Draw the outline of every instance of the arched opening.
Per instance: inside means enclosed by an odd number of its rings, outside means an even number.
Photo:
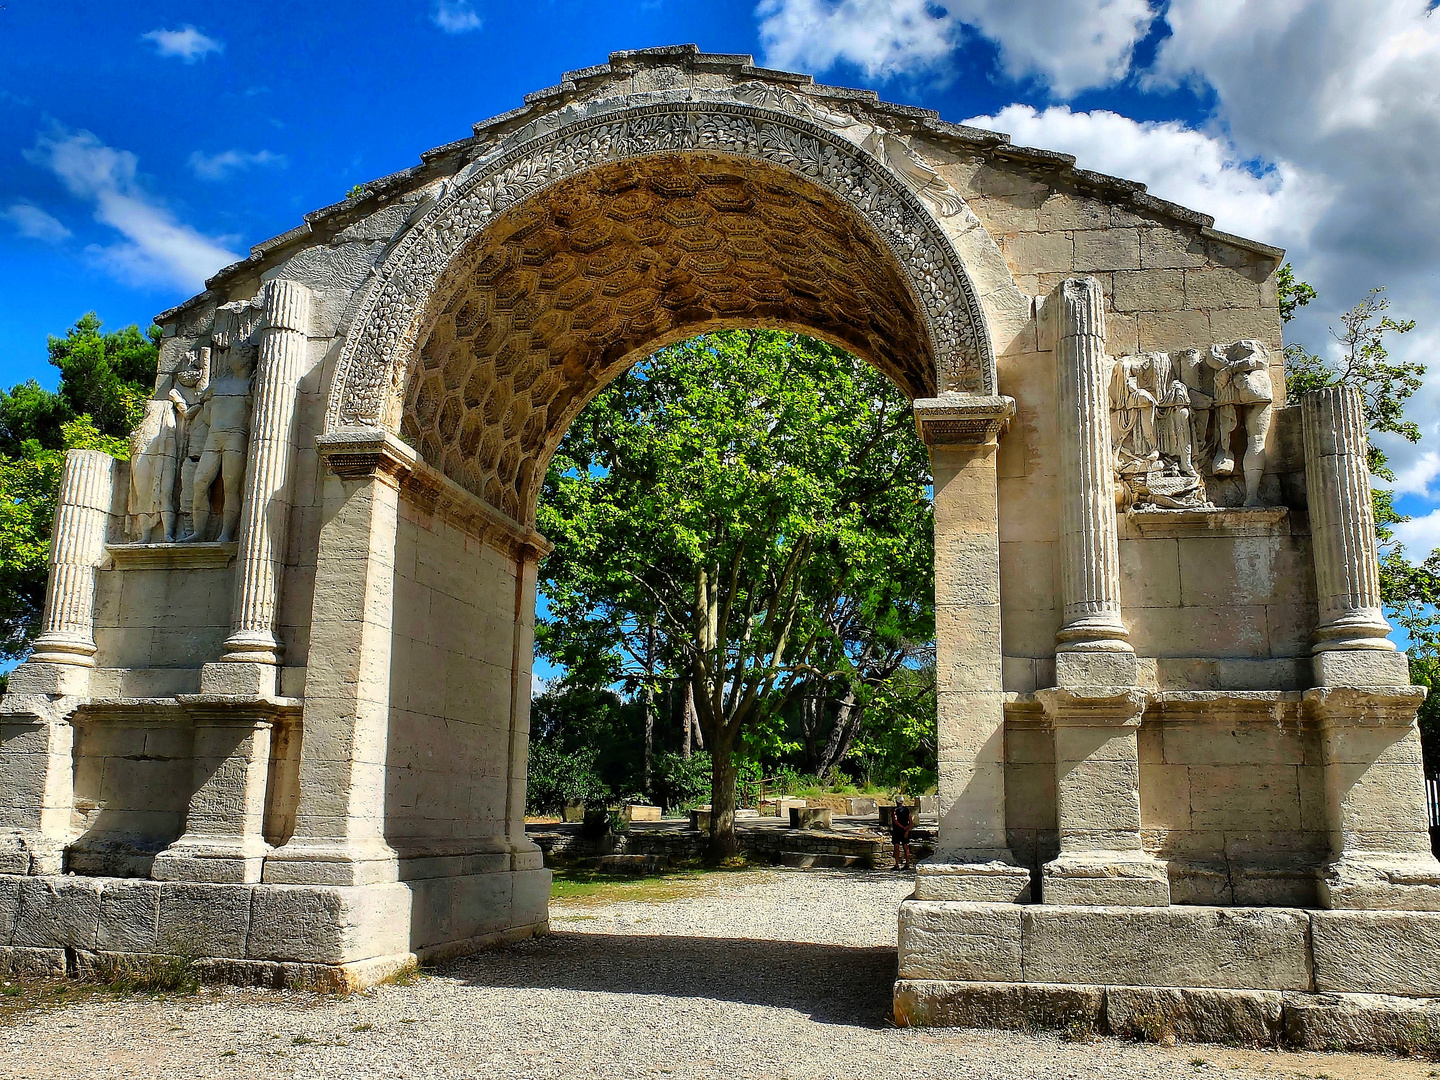
[[[803,331],[868,359],[912,399],[935,394],[935,365],[922,310],[885,242],[860,215],[829,192],[773,164],[710,155],[662,155],[598,167],[562,182],[500,215],[454,262],[431,301],[406,382],[401,435],[450,478],[518,522],[530,525],[546,463],[569,424],[600,387],[655,349],[701,331],[732,327],[776,327]]]

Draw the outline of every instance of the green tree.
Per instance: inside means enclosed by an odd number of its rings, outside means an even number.
[[[0,392],[0,658],[15,659],[25,655],[36,635],[43,610],[50,538],[65,451],[75,448],[100,449],[122,458],[128,455],[127,434],[138,422],[154,379],[158,356],[159,328],[142,333],[135,325],[107,334],[93,311],[80,318],[62,338],[48,338],[49,359],[61,372],[58,391],[50,392],[32,380]]]
[[[928,456],[914,429],[909,401],[869,366],[823,343],[783,332],[741,331],[706,335],[664,350],[606,387],[577,419],[550,465],[538,525],[557,545],[542,569],[549,611],[536,632],[539,651],[556,664],[614,681],[659,682],[675,674],[689,681],[711,763],[712,855],[733,853],[738,752],[776,738],[787,705],[804,687],[851,688],[859,707],[919,643],[933,640],[933,543]]]

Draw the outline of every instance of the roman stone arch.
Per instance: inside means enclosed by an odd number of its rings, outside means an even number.
[[[588,256],[590,268],[628,242],[632,260],[653,247],[660,262],[647,291],[663,304],[652,325],[640,324],[622,303],[588,303],[593,324],[583,323],[576,296],[564,297],[565,268],[534,266],[540,292],[563,291],[559,297],[543,297],[552,335],[526,352],[546,351],[549,367],[581,364],[593,380],[597,361],[616,349],[743,321],[802,323],[865,354],[908,348],[913,355],[872,357],[916,397],[942,390],[981,394],[995,393],[995,357],[978,296],[954,247],[915,192],[867,151],[805,116],[737,101],[624,102],[521,129],[461,173],[383,263],[358,312],[333,377],[325,426],[398,427],[406,378],[420,348],[447,314],[446,303],[477,274],[503,274],[502,242],[547,265],[556,253],[526,239],[528,231],[553,227],[549,239]],[[844,310],[820,312],[819,305],[866,304],[867,299],[907,309],[903,340],[890,345],[846,319]],[[889,276],[885,294],[866,297],[846,275],[862,248]],[[771,240],[778,227],[812,240],[811,249],[786,253],[799,263],[787,284]],[[628,267],[617,264],[586,276],[606,291]],[[663,229],[663,236],[634,236],[623,223],[638,220]],[[841,235],[828,252],[816,227],[832,221]],[[745,282],[742,275],[770,262],[769,280]],[[808,305],[797,299],[794,284],[819,292]],[[648,208],[639,199],[646,194],[674,205]],[[707,269],[703,252],[721,252],[721,264]],[[722,252],[739,245],[739,259],[725,260]],[[484,244],[489,229],[510,235]],[[584,237],[590,227],[605,230],[606,236]],[[555,207],[569,197],[585,205]]]
[[[1027,1022],[1025,983],[1073,985],[1078,1019],[1115,1028],[1165,1008],[1185,1034],[1263,1040],[1325,1022],[1312,990],[1432,997],[1440,982],[1440,866],[1430,853],[1415,715],[1420,699],[1382,613],[1359,395],[1339,387],[1286,401],[1276,277],[1283,251],[1214,230],[1214,220],[1047,152],[859,92],[685,46],[620,53],[578,72],[254,249],[165,314],[156,387],[126,463],[96,451],[71,451],[59,495],[43,632],[0,703],[0,971],[64,972],[92,953],[206,955],[230,978],[302,985],[363,986],[409,964],[544,930],[551,878],[523,823],[536,570],[550,546],[533,528],[537,484],[566,426],[601,386],[655,347],[716,327],[784,326],[829,340],[870,361],[910,395],[934,473],[940,846],[901,911],[898,1022],[957,1023],[972,1015]]]

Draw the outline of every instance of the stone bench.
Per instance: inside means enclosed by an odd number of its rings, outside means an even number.
[[[628,822],[645,821],[659,821],[662,817],[662,807],[644,804],[625,804],[622,808],[621,813],[624,820]]]
[[[669,868],[670,860],[667,856],[654,854],[613,854],[600,857],[596,864],[600,871],[610,873],[643,874],[660,872]]]
[[[877,813],[877,800],[872,797],[852,797],[845,799],[847,816],[869,816]]]

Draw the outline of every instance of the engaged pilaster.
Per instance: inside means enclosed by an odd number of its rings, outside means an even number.
[[[1065,622],[1057,636],[1056,679],[1059,686],[1133,686],[1136,681],[1136,661],[1121,614],[1120,581],[1113,454],[1111,442],[1103,296],[1099,282],[1092,277],[1063,280],[1052,295],[1051,303],[1056,326],[1057,397],[1060,413],[1060,476],[1062,588]]]
[[[934,485],[940,821],[938,853],[918,866],[916,899],[1004,902],[1027,901],[1030,893],[1030,872],[1017,864],[1007,844],[1005,812],[1004,725],[999,592],[999,541],[995,459],[999,439],[1014,411],[1014,399],[950,394],[915,402],[917,424],[931,454]]]
[[[258,362],[254,382],[254,404],[239,537],[239,547],[232,617],[232,633],[225,643],[222,664],[259,665],[253,671],[207,666],[202,688],[220,692],[250,691],[263,696],[274,693],[274,669],[280,660],[281,648],[276,636],[276,621],[291,500],[291,476],[294,453],[293,430],[298,386],[306,360],[311,303],[311,290],[295,282],[278,278],[265,286],[265,325],[260,333]]]
[[[1391,629],[1381,609],[1377,542],[1367,459],[1366,425],[1361,392],[1354,387],[1332,386],[1307,393],[1302,400],[1307,492],[1319,606],[1313,656],[1315,682],[1322,686],[1400,686],[1409,684],[1408,660],[1387,637]]]
[[[1305,706],[1321,729],[1327,818],[1332,855],[1320,879],[1320,903],[1330,909],[1379,909],[1440,910],[1440,864],[1432,855],[1427,820],[1422,761],[1416,714],[1425,694],[1423,688],[1409,686],[1372,688],[1322,687],[1305,691]]]
[[[302,720],[299,799],[293,836],[266,859],[262,880],[273,883],[358,885],[397,880],[399,861],[384,837],[385,784],[390,717],[391,656],[394,618],[395,555],[400,484],[420,460],[415,451],[384,430],[350,429],[321,436],[316,442],[327,467]]]
[[[156,857],[150,876],[158,880],[248,883],[260,882],[265,857],[270,849],[263,836],[265,802],[274,712],[257,713],[238,702],[192,696],[184,699],[190,707],[194,731],[193,775],[194,791],[187,809],[184,834]]]
[[[1139,767],[1137,734],[1147,697],[1139,690],[1116,688],[1108,694],[1091,687],[1085,694],[1054,688],[1036,693],[1054,730],[1057,809],[1060,854],[1042,869],[1042,899],[1046,904],[1149,906],[1166,906],[1171,901],[1167,865],[1144,851],[1140,833]]]

